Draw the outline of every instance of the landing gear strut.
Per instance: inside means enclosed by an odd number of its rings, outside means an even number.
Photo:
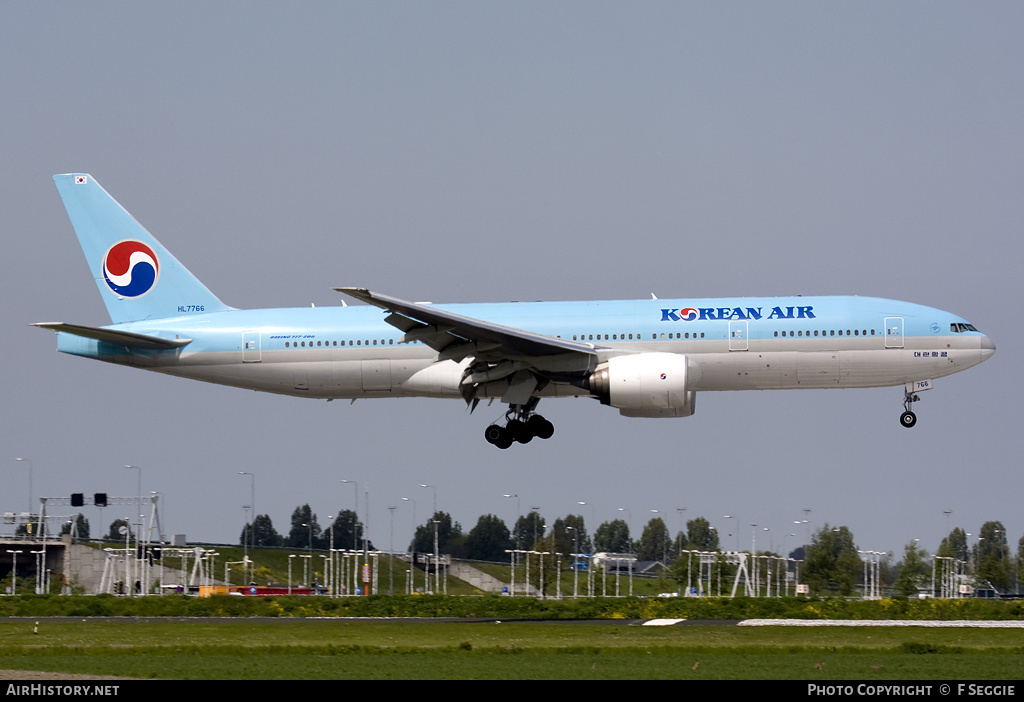
[[[905,393],[904,410],[900,417],[900,422],[903,427],[910,428],[916,425],[917,419],[916,415],[910,408],[913,403],[920,400],[919,395],[909,392]]]
[[[506,425],[503,427],[497,424],[489,425],[485,430],[485,440],[501,449],[507,449],[515,442],[526,444],[535,437],[543,439],[549,439],[554,433],[553,424],[542,416],[533,412],[536,402],[525,405],[511,405],[505,415]]]

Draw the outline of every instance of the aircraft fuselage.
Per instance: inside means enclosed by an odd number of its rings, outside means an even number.
[[[598,358],[610,354],[658,352],[687,355],[693,368],[688,385],[695,391],[893,386],[946,376],[984,361],[995,349],[982,332],[964,330],[965,320],[941,310],[894,300],[854,297],[803,297],[565,302],[533,302],[436,305],[445,310],[555,337],[594,345]],[[352,306],[227,311],[116,325],[109,328],[165,338],[189,338],[191,342],[178,349],[142,350],[61,333],[58,348],[64,352],[208,382],[296,396],[335,399],[414,396],[458,398],[464,363],[437,360],[437,352],[420,342],[401,343],[401,334],[373,307]],[[537,394],[547,397],[587,395],[571,383],[550,383]],[[504,379],[484,384],[478,397],[502,397],[509,384]]]

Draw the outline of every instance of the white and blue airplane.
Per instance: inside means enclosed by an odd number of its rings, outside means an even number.
[[[846,296],[636,300],[454,304],[412,302],[360,288],[333,288],[367,305],[281,309],[235,309],[222,303],[88,174],[66,174],[53,177],[112,321],[105,327],[53,322],[34,325],[56,331],[60,352],[197,380],[267,392],[331,400],[394,397],[461,398],[473,408],[483,399],[508,404],[504,423],[487,426],[484,437],[499,448],[553,435],[553,424],[535,412],[540,398],[588,396],[630,417],[686,417],[693,414],[698,391],[904,386],[902,426],[915,426],[912,403],[938,379],[981,363],[995,352],[993,341],[959,316],[922,305],[885,299]]]

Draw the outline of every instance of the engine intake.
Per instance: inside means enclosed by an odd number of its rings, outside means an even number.
[[[616,356],[599,365],[589,377],[589,390],[604,404],[618,408],[621,415],[633,417],[686,417],[694,414],[695,392],[687,389],[689,372],[687,356],[665,353],[642,353],[640,354]]]

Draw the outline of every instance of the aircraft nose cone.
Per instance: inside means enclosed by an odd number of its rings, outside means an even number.
[[[982,360],[986,360],[994,354],[996,348],[994,343],[989,336],[983,336],[980,341],[980,345]]]

